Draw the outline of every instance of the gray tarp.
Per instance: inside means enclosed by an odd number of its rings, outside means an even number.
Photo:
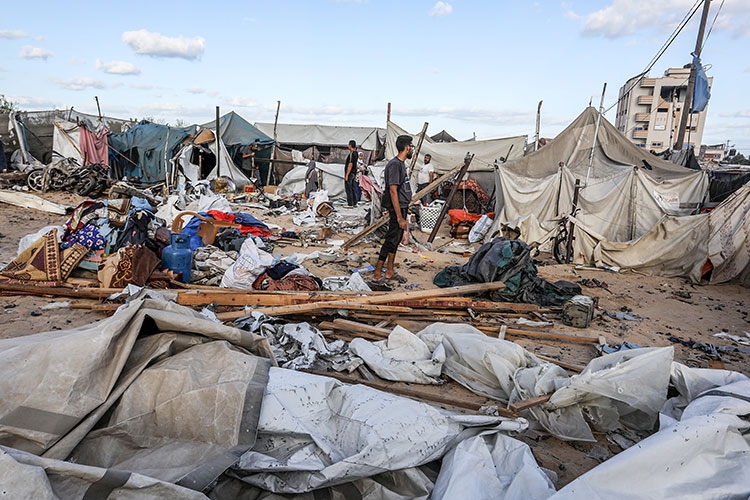
[[[385,130],[377,127],[331,126],[312,124],[284,124],[278,123],[276,129],[277,139],[280,144],[347,147],[350,140],[355,140],[359,148],[375,151],[378,151],[385,140]],[[274,137],[274,123],[261,123],[255,122],[255,127],[270,137]]]
[[[236,166],[227,151],[224,143],[219,140],[221,154],[220,155],[219,169],[222,177],[227,176],[239,187],[251,184],[251,182],[242,170]],[[190,162],[193,150],[196,146],[192,144],[188,144],[177,154],[177,160],[186,178],[191,182],[196,182],[200,180],[200,167]],[[217,169],[215,166],[204,179],[209,180],[213,180],[217,178]],[[216,156],[217,152],[216,141],[214,140],[208,144],[208,149]],[[215,136],[212,131],[211,136]]]

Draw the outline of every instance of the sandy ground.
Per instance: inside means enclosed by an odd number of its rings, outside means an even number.
[[[675,346],[675,359],[690,366],[708,368],[724,368],[750,374],[749,354],[725,354],[723,363],[704,352],[673,341],[697,341],[722,346],[734,345],[731,340],[713,336],[722,331],[741,336],[750,331],[750,290],[736,285],[695,285],[683,279],[644,276],[632,273],[613,273],[600,270],[577,269],[571,265],[539,265],[539,275],[551,281],[562,279],[575,282],[588,277],[607,283],[608,289],[583,287],[583,293],[598,299],[597,316],[589,329],[579,329],[556,323],[552,332],[591,337],[604,336],[610,345],[628,341],[644,346]],[[65,309],[41,310],[41,306],[67,299],[17,296],[0,296],[0,338],[17,336],[84,325],[105,317],[103,312]],[[558,488],[600,463],[586,456],[593,443],[566,443],[550,437],[522,436],[523,440],[530,444],[540,465],[556,472],[559,477]],[[0,229],[0,263],[7,263],[15,257],[20,238],[47,225],[65,223],[66,217],[0,204],[0,210],[4,223]],[[468,258],[458,254],[422,251],[398,253],[398,272],[410,280],[398,290],[432,288],[433,276],[447,265],[462,265]],[[319,277],[349,275],[352,270],[375,262],[380,243],[368,243],[354,247],[338,262],[326,262],[321,259],[305,261],[305,266]],[[591,345],[529,339],[513,339],[530,351],[583,366],[598,354]],[[300,247],[289,245],[277,247],[274,252],[284,256],[297,252],[307,253],[327,247]],[[643,318],[635,321],[616,320],[603,315],[603,310],[614,311],[625,310]],[[54,201],[76,205],[82,198],[51,192],[44,197]],[[290,215],[274,217],[269,221],[289,229],[294,228]],[[598,442],[612,455],[622,450],[609,443],[604,435],[597,434]],[[443,228],[434,246],[439,246],[448,241],[447,229]],[[262,220],[268,220],[261,209],[245,209]],[[452,390],[463,391],[460,396],[470,398],[472,394],[453,384]],[[416,230],[415,238],[424,243],[428,236]],[[338,234],[332,238],[347,239],[348,234]],[[547,258],[541,264],[554,262]]]

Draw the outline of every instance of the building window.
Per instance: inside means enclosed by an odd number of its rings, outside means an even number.
[[[663,142],[653,142],[651,143],[652,147],[663,147]]]
[[[668,112],[669,110],[669,108],[658,108],[658,112]]]
[[[646,144],[644,143],[636,143],[636,146],[641,148],[645,148],[646,146]]]

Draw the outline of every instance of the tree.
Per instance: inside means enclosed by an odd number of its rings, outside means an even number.
[[[0,113],[10,113],[18,110],[17,104],[7,99],[4,94],[0,94]]]
[[[726,158],[726,161],[731,164],[748,165],[750,165],[750,159],[745,157],[742,153],[738,153],[734,155],[734,156]]]

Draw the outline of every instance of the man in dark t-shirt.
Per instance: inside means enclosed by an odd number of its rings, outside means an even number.
[[[400,135],[395,142],[399,154],[386,165],[384,176],[385,188],[382,199],[382,208],[388,210],[389,216],[389,224],[385,239],[380,251],[373,279],[378,282],[383,276],[383,266],[386,265],[386,271],[384,277],[388,279],[395,279],[402,283],[407,280],[394,272],[395,255],[404,232],[408,228],[406,217],[412,194],[404,160],[412,158],[414,148],[411,137],[407,135]]]
[[[349,153],[345,161],[345,189],[347,200],[347,204],[351,207],[356,206],[357,202],[356,197],[356,193],[354,185],[357,172],[358,153],[356,150],[356,141],[350,140],[348,144],[349,149]]]

